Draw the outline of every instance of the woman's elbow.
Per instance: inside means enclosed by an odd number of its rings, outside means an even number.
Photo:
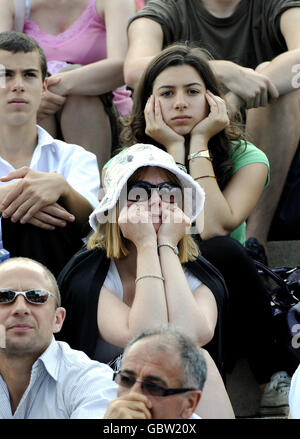
[[[233,231],[222,227],[213,227],[215,228],[205,229],[201,234],[201,238],[205,240],[219,236],[228,236]]]

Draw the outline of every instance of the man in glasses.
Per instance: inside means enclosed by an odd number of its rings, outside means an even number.
[[[108,366],[89,359],[84,353],[73,350],[65,343],[56,341],[52,335],[60,331],[65,317],[65,309],[60,306],[60,294],[54,277],[51,272],[38,262],[25,258],[12,258],[0,264],[0,419],[50,419],[102,418],[110,400],[116,397],[116,385],[112,380],[113,372]]]
[[[70,258],[82,245],[82,228],[86,223],[91,212],[98,203],[97,193],[100,182],[96,156],[77,145],[73,145],[54,139],[43,129],[37,125],[37,113],[42,96],[47,88],[47,65],[45,56],[38,43],[27,35],[15,32],[2,32],[0,36],[0,211],[2,215],[2,232],[0,231],[0,248],[4,247],[14,256],[26,256],[45,264],[56,276]]]
[[[173,43],[180,41],[187,41],[207,49],[215,59],[210,61],[211,66],[224,88],[226,99],[232,109],[240,110],[245,113],[246,133],[250,141],[265,152],[270,162],[272,178],[247,222],[247,234],[249,238],[247,245],[250,251],[258,258],[266,260],[265,250],[269,229],[279,201],[291,163],[299,143],[299,113],[300,15],[300,3],[296,0],[149,0],[146,6],[130,19],[128,30],[128,51],[124,66],[125,83],[135,90],[139,79],[151,60],[162,49]],[[279,218],[285,226],[284,218]]]
[[[131,340],[125,349],[120,370],[114,374],[114,379],[118,384],[118,398],[110,403],[104,418],[109,419],[185,419],[198,417],[194,412],[200,400],[207,373],[206,362],[202,353],[192,340],[175,329],[163,327],[159,328],[146,330]]]

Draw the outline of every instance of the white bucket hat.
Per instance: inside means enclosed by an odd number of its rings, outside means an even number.
[[[112,158],[107,166],[104,181],[104,195],[99,204],[91,214],[89,220],[91,226],[96,232],[98,223],[104,223],[108,221],[108,217],[107,212],[115,206],[120,196],[121,191],[135,171],[141,167],[150,166],[158,167],[166,169],[175,175],[179,180],[181,185],[184,190],[184,212],[193,222],[204,207],[205,194],[202,188],[193,179],[190,175],[180,169],[171,155],[164,151],[150,144],[136,144],[123,150],[117,155]]]

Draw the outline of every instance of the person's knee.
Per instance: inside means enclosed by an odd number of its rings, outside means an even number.
[[[257,73],[261,73],[265,67],[266,68],[269,64],[271,62],[267,61],[265,62],[264,62],[258,65],[255,69],[255,70]]]

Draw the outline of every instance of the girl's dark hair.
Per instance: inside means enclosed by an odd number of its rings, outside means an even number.
[[[121,122],[123,126],[121,137],[122,147],[127,147],[137,143],[148,143],[153,144],[158,147],[164,149],[163,145],[159,144],[145,133],[146,124],[145,123],[144,110],[147,100],[151,96],[153,89],[153,85],[158,75],[169,67],[185,65],[189,65],[196,69],[208,89],[215,95],[223,97],[220,84],[218,82],[208,62],[213,59],[207,51],[198,47],[194,47],[183,44],[175,44],[168,47],[162,51],[154,58],[145,71],[139,82],[137,87],[134,91],[132,113],[128,116],[121,118]],[[222,190],[231,176],[232,163],[231,159],[232,143],[234,140],[238,148],[243,138],[241,126],[236,122],[231,120],[229,125],[219,133],[210,139],[208,146],[217,180]]]

